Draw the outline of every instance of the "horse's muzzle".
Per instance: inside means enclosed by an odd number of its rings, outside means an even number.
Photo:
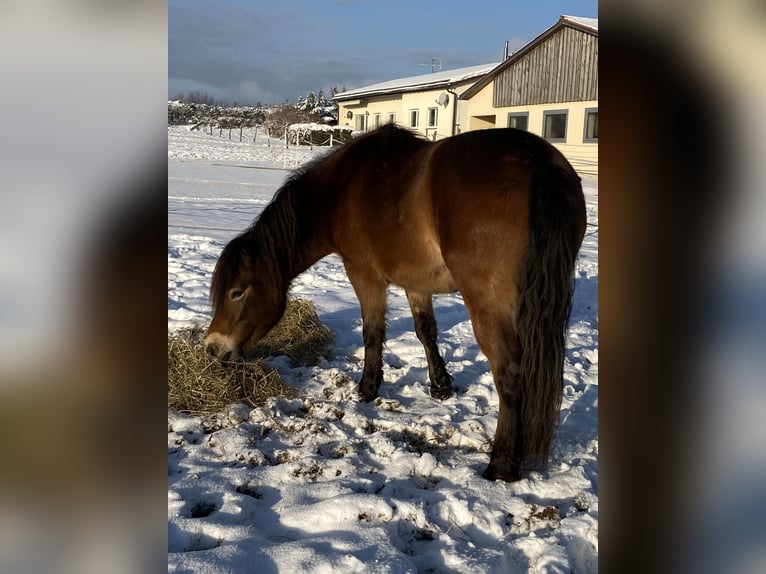
[[[209,333],[205,339],[205,349],[207,353],[223,362],[236,360],[239,356],[239,352],[226,337],[218,333]]]

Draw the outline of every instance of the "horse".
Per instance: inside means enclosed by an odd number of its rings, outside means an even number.
[[[580,178],[562,154],[544,139],[523,130],[503,128],[466,132],[434,142],[391,123],[361,136],[292,172],[253,224],[225,246],[213,270],[210,297],[214,314],[204,342],[209,352],[224,361],[246,354],[283,316],[291,280],[330,253],[339,254],[362,311],[364,352],[363,373],[356,389],[362,401],[375,400],[382,382],[382,347],[385,336],[388,284],[404,288],[412,312],[416,334],[425,349],[432,398],[443,400],[452,396],[452,381],[437,346],[437,328],[432,301],[433,294],[461,293],[478,344],[488,360],[499,399],[499,416],[489,462],[482,476],[512,482],[547,467],[549,449],[555,433],[562,396],[565,341],[574,284],[574,267],[587,222]]]

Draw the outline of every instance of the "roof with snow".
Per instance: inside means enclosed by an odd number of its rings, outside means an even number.
[[[564,15],[560,17],[559,22],[565,22],[577,25],[583,28],[588,28],[593,31],[597,33],[598,31],[598,19],[596,18],[579,17],[575,16]]]
[[[594,18],[580,17],[566,15],[562,15],[556,23],[511,55],[509,57],[483,76],[474,84],[460,96],[460,100],[466,100],[471,98],[490,82],[496,76],[559,30],[564,27],[571,27],[593,35],[598,36],[598,19]]]
[[[364,96],[419,91],[451,86],[458,83],[480,77],[496,67],[498,63],[486,64],[443,71],[392,80],[342,92],[335,95],[333,100],[345,100]]]

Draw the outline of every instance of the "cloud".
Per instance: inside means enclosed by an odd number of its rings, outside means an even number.
[[[258,81],[251,80],[244,80],[232,91],[233,94],[232,101],[236,100],[242,103],[255,103],[259,102],[263,103],[272,102],[276,102],[280,100],[275,94],[263,88]]]

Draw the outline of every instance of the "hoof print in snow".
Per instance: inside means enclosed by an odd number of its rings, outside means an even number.
[[[216,509],[216,505],[212,503],[200,502],[191,507],[190,512],[190,518],[203,518],[208,516],[213,513]]]
[[[198,530],[190,531],[175,524],[170,522],[168,532],[168,553],[177,553],[194,552],[208,550],[219,547],[224,541],[220,538]]]
[[[258,499],[263,499],[263,493],[257,486],[246,483],[238,486],[234,489],[238,493],[244,494],[253,498]]]
[[[219,547],[222,543],[222,540],[203,533],[197,533],[192,536],[188,545],[185,550],[187,552],[191,552],[207,550]]]

